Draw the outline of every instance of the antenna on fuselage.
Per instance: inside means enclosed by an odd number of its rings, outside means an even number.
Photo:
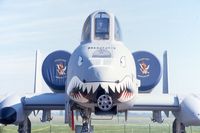
[[[163,94],[168,94],[169,93],[168,86],[168,64],[167,55],[167,51],[165,51],[163,55]]]

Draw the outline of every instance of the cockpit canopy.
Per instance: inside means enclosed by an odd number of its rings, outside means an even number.
[[[117,19],[116,18],[116,17],[109,13],[101,11],[99,11],[94,13],[90,15],[89,15],[84,24],[82,32],[82,44],[99,40],[106,41],[104,40],[117,41],[121,41],[122,39],[121,34],[121,30]]]
[[[99,12],[99,13],[95,15],[95,20],[94,18],[95,25],[94,29],[95,31],[94,36],[96,40],[108,40],[109,38],[109,30],[110,24],[109,15],[107,13],[103,12]]]

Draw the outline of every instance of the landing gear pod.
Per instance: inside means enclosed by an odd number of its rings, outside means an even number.
[[[71,54],[65,51],[60,51],[62,50],[53,52],[46,57],[42,65],[42,75],[46,83],[50,88],[53,92],[64,92],[65,90],[65,84],[67,77],[67,70],[69,59]]]
[[[161,66],[159,60],[152,54],[148,52],[144,51],[137,51],[139,52],[135,52],[132,54],[135,60],[137,72],[137,80],[138,78],[141,82],[141,86],[139,88],[139,93],[150,93],[154,87],[158,84],[161,78]]]

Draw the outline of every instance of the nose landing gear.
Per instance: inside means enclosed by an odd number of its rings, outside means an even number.
[[[91,124],[91,111],[89,110],[81,110],[80,114],[82,118],[82,125],[76,125],[76,129],[75,133],[93,133],[93,126]]]
[[[80,114],[82,118],[82,125],[76,125],[76,129],[75,133],[91,133],[95,132],[93,130],[93,126],[91,124],[91,110],[89,109],[84,108],[86,109],[81,109],[80,112]],[[113,113],[114,115],[116,111],[114,111],[114,113],[111,111],[109,110],[112,110],[113,106],[113,101],[111,97],[112,96],[106,95],[108,94],[104,94],[100,96],[99,96],[97,100],[97,105],[99,109],[100,110],[104,112],[104,111],[111,112],[111,114]],[[113,109],[116,110],[116,108]]]

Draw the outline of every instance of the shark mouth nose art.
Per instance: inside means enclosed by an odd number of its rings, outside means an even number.
[[[112,82],[83,82],[76,76],[74,76],[69,83],[68,87],[67,92],[71,99],[72,99],[77,102],[85,103],[92,102],[97,102],[98,97],[103,94],[107,94],[111,96],[115,103],[116,102],[125,102],[130,100],[134,97],[136,89],[130,77],[125,77],[122,81],[118,83]]]

